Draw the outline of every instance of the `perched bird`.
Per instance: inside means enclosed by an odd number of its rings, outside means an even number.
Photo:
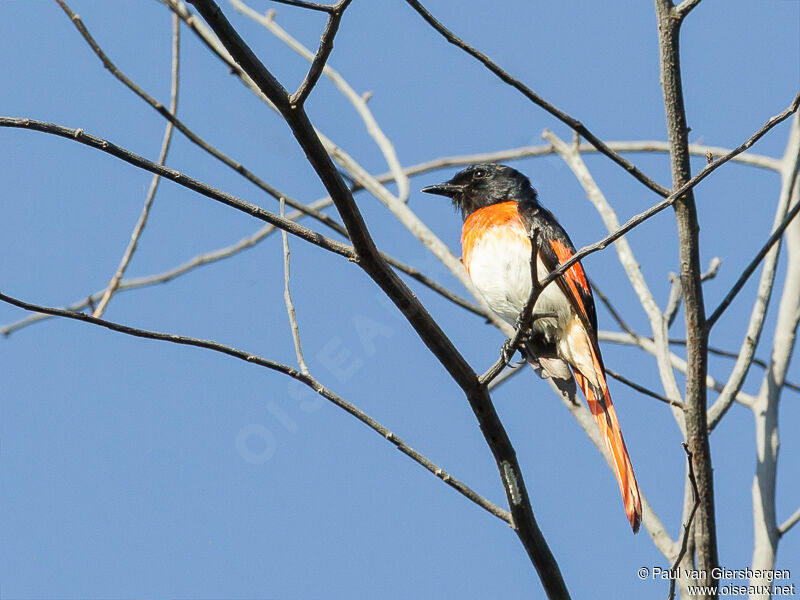
[[[566,233],[551,213],[539,204],[537,193],[526,176],[507,166],[489,163],[469,166],[444,183],[423,188],[423,192],[450,197],[463,216],[462,245],[462,261],[471,279],[492,310],[515,326],[532,292],[531,260],[532,256],[532,238],[536,243],[536,269],[540,280],[575,253],[575,249]],[[570,378],[570,368],[578,385],[583,392],[611,457],[629,521],[634,532],[638,530],[642,512],[638,487],[609,392],[597,336],[597,320],[592,293],[582,266],[579,262],[541,291],[534,308],[530,335],[526,341],[525,352],[530,361],[538,364],[545,377]]]

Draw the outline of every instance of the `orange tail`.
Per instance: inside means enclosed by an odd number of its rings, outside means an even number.
[[[603,390],[597,390],[577,369],[573,369],[576,381],[586,397],[590,410],[598,425],[600,433],[611,456],[615,474],[618,480],[628,518],[634,533],[638,531],[641,519],[642,511],[638,486],[613,405],[607,388],[602,370],[598,369]]]

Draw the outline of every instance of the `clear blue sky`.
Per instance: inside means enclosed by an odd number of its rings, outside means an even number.
[[[515,535],[501,522],[464,499],[344,412],[307,395],[278,374],[210,352],[128,337],[72,321],[50,320],[0,340],[0,598],[540,598],[540,583]],[[497,503],[505,502],[496,468],[464,397],[371,280],[347,262],[294,239],[292,283],[308,364],[322,382],[375,417],[421,452]],[[431,11],[515,75],[608,140],[665,140],[653,5],[648,2],[429,2]],[[406,165],[439,156],[537,144],[545,127],[566,138],[571,132],[439,37],[402,1],[355,0],[345,17],[330,61],[358,91],[374,92],[369,104]],[[103,287],[115,269],[141,207],[150,175],[78,144],[32,132],[0,129],[1,216],[0,290],[33,302],[62,306]],[[667,565],[644,532],[631,536],[611,471],[546,384],[529,372],[498,390],[495,401],[518,452],[538,519],[575,598],[664,598],[666,585],[636,578],[639,566]],[[800,3],[792,0],[706,2],[691,14],[682,34],[684,84],[692,141],[734,147],[790,102],[798,88]],[[54,2],[5,0],[0,7],[0,113],[82,128],[154,159],[158,154],[164,121],[107,73]],[[284,309],[281,240],[275,235],[248,252],[157,287],[118,294],[108,307],[107,318],[146,328],[218,340],[290,364],[295,359]],[[197,132],[291,196],[308,202],[325,194],[284,124],[245,89],[184,27],[179,116]],[[698,188],[703,263],[722,257],[720,275],[705,287],[713,309],[768,233],[780,183],[775,173],[734,165],[721,169]],[[129,276],[154,274],[253,232],[261,223],[170,183],[163,182]],[[74,1],[73,7],[115,62],[150,93],[168,103],[171,17],[157,1]],[[641,485],[672,535],[679,535],[684,460],[678,431],[666,407],[612,381],[611,388]],[[750,491],[755,462],[751,413],[736,405],[712,436],[721,562],[730,569],[748,566],[752,547]],[[580,246],[601,238],[605,229],[569,170],[552,157],[517,161]],[[323,79],[307,106],[316,125],[374,173],[387,168],[350,105]],[[425,305],[478,371],[494,361],[503,337],[478,319],[412,283]],[[674,218],[667,211],[628,236],[662,308],[669,294],[668,272],[677,270]],[[458,285],[371,196],[356,198],[380,247],[458,289]],[[275,202],[176,134],[168,165],[273,211]],[[777,504],[779,522],[799,506],[800,397],[787,391],[781,409],[782,441]],[[223,1],[221,6],[269,67],[291,88],[299,82],[307,65]],[[657,198],[602,156],[586,160],[622,220],[647,207]],[[460,221],[445,201],[416,192],[451,175],[446,171],[413,178],[410,205],[458,255]],[[638,331],[650,329],[611,248],[584,263]],[[714,330],[713,344],[738,350],[755,289],[751,282]],[[258,10],[278,8],[278,23],[315,48],[324,17],[262,0],[252,0]],[[653,359],[607,344],[606,364],[660,390]],[[800,528],[781,540],[777,567],[800,570]],[[635,155],[631,159],[663,184],[670,182],[665,155]],[[753,149],[758,153],[781,156],[789,127],[783,123]],[[723,381],[733,363],[714,358],[711,373]],[[0,304],[0,324],[23,317],[20,310]],[[610,316],[599,308],[601,328],[614,329]],[[744,389],[754,393],[761,379],[750,376]],[[774,327],[774,308],[764,329],[768,340]],[[364,326],[378,333],[365,343]]]

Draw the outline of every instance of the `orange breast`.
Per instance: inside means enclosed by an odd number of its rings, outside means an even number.
[[[516,237],[520,237],[527,241],[525,229],[517,208],[517,202],[509,201],[482,208],[474,212],[465,220],[462,230],[462,261],[469,275],[472,252],[483,235],[490,229],[496,227],[504,227],[507,234]]]

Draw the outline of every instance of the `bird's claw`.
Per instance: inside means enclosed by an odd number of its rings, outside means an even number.
[[[516,352],[516,348],[512,344],[512,339],[507,339],[502,346],[501,353],[501,357],[504,363],[508,364],[511,360]]]

